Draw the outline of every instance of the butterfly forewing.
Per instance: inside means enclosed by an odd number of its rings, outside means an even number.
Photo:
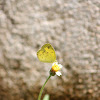
[[[56,56],[55,51],[51,45],[52,44],[47,43],[46,45],[45,43],[37,53],[38,59],[42,62],[52,63],[56,60]]]

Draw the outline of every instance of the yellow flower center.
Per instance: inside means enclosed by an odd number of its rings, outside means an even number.
[[[52,67],[51,71],[56,72],[60,70],[61,68],[56,64],[55,63]]]

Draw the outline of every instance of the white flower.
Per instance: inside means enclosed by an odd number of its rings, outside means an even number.
[[[52,72],[59,76],[62,75],[60,71],[59,70],[63,67],[60,63],[59,65],[58,62],[54,62],[52,65],[51,72]]]

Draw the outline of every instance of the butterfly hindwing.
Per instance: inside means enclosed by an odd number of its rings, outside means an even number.
[[[45,43],[37,53],[38,59],[42,62],[52,63],[56,60],[56,56],[55,51],[51,45],[52,44],[47,43],[46,45]]]

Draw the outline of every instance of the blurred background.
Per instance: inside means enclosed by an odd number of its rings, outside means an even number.
[[[0,0],[0,100],[37,100],[38,95],[41,87],[44,83],[49,74],[49,71],[51,67],[51,64],[45,63],[40,62],[37,57],[36,53],[39,48],[46,43],[50,43],[55,49],[57,57],[58,62],[64,66],[62,69],[62,76],[60,77],[55,76],[50,79],[46,85],[43,93],[43,97],[47,92],[50,96],[50,100],[100,100],[100,1],[98,0]]]

